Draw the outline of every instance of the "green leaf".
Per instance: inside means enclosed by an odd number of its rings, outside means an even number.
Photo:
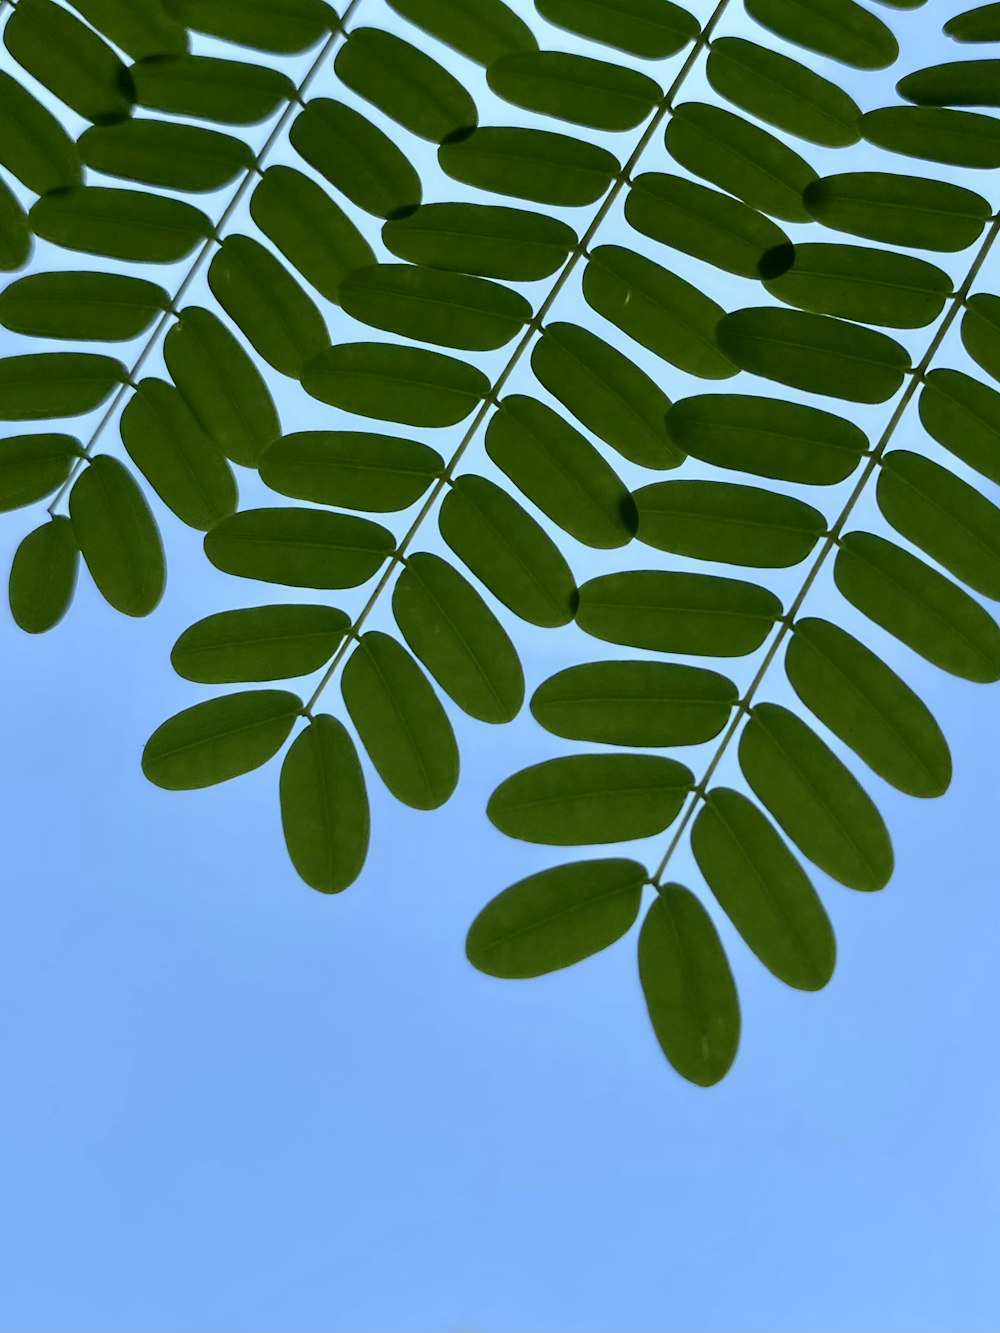
[[[81,117],[96,124],[109,124],[126,119],[131,113],[134,101],[129,73],[114,51],[91,29],[52,0],[19,0],[17,7],[6,23],[3,35],[4,44],[15,61],[34,78]]]
[[[710,740],[722,731],[739,696],[734,683],[716,672],[685,665],[650,661],[607,661],[574,666],[559,672],[538,686],[529,704],[536,721],[551,733],[567,738],[618,745],[653,747],[696,744]]]
[[[639,974],[649,1017],[657,1039],[668,1061],[680,1075],[699,1086],[713,1086],[725,1076],[737,1055],[741,1025],[739,1003],[732,975],[720,938],[706,910],[690,891],[675,883],[662,886],[644,921],[639,935],[638,956]]]
[[[152,734],[143,751],[142,770],[149,781],[166,790],[188,790],[215,785],[256,769],[273,757],[285,742],[303,706],[297,695],[280,690],[250,690],[211,699],[186,709],[167,720]]]
[[[677,53],[698,36],[699,22],[684,9],[668,0],[535,0],[535,8],[548,22],[588,39],[645,59],[661,60]]]
[[[723,316],[715,333],[722,352],[740,369],[813,393],[865,403],[882,403],[898,392],[911,361],[904,347],[884,334],[824,315],[758,306]]]
[[[1000,106],[1000,59],[982,59],[945,63],[915,71],[897,82],[897,93],[914,104],[936,106]]]
[[[716,466],[772,478],[815,485],[832,485],[844,480],[853,473],[869,442],[862,431],[854,424],[823,410],[778,399],[732,394],[696,395],[674,403],[666,417],[667,434],[679,450]]]
[[[337,24],[337,14],[322,0],[282,0],[279,6],[271,0],[166,0],[170,12],[184,25],[225,41],[279,54],[296,54],[313,45]]]
[[[374,253],[358,229],[321,186],[293,168],[276,164],[265,171],[250,200],[250,212],[255,223],[308,282],[328,300],[338,303],[341,284],[349,273],[374,262]]]
[[[629,571],[596,577],[581,586],[576,622],[588,634],[612,642],[664,652],[703,656],[742,656],[760,647],[781,612],[781,604],[771,591],[746,582],[712,575],[658,571]]]
[[[546,325],[543,336],[534,344],[530,365],[539,382],[585,427],[633,463],[660,470],[676,467],[684,455],[668,440],[663,421],[670,402],[659,386],[617,349],[583,327],[559,322]]]
[[[388,219],[409,214],[421,203],[422,192],[419,177],[402,152],[384,133],[354,109],[330,99],[313,98],[293,122],[289,132],[290,143],[303,159],[359,208],[375,216]]]
[[[613,944],[629,930],[638,915],[646,870],[637,862],[619,858],[587,860],[550,868],[516,882],[491,901],[479,914],[469,930],[466,946],[467,958],[478,970],[492,976],[513,979],[536,977],[573,965]]]
[[[358,415],[416,426],[441,427],[456,425],[467,417],[490,391],[490,381],[481,371],[449,356],[428,350],[385,343],[343,343],[326,349],[306,364],[301,377],[302,387],[315,398]]]
[[[438,161],[445,174],[458,181],[492,193],[511,196],[560,207],[575,207],[593,204],[604,195],[620,170],[618,160],[607,150],[578,139],[544,130],[483,126],[462,142],[442,145],[438,152]]]
[[[517,282],[536,281],[550,276],[562,267],[578,240],[572,229],[560,220],[527,210],[495,205],[463,203],[424,204],[408,217],[383,224],[382,240],[393,255],[415,264]]]
[[[49,194],[36,201],[29,214],[31,228],[37,236],[63,248],[141,263],[173,263],[185,258],[212,234],[213,224],[204,212],[182,201],[142,191],[93,186],[79,186]]]
[[[591,252],[583,278],[583,294],[590,307],[656,355],[688,373],[711,379],[728,378],[736,370],[719,350],[714,332],[724,310],[694,286],[654,262],[621,246],[603,245]]]
[[[188,306],[166,336],[163,349],[168,371],[203,429],[233,462],[255,467],[264,448],[282,432],[272,397],[253,360],[216,316],[201,307]]]
[[[966,310],[961,323],[961,337],[964,348],[976,363],[995,380],[1000,384],[1000,297],[983,292],[973,296],[966,302]]]
[[[375,574],[394,549],[394,538],[387,529],[364,518],[303,508],[264,508],[241,511],[228,517],[207,533],[203,543],[210,562],[226,573],[273,583],[306,588],[344,588],[360,586]]]
[[[167,507],[182,521],[195,529],[206,530],[236,510],[238,499],[237,486],[231,470],[218,444],[205,434],[179,391],[173,385],[151,376],[141,381],[123,411],[120,426],[122,440],[131,459]]]
[[[144,184],[187,192],[206,192],[220,189],[251,168],[254,161],[253,150],[240,139],[206,128],[150,119],[139,119],[112,126],[94,126],[81,136],[78,146],[84,163],[95,171]]]
[[[172,299],[162,287],[138,278],[112,273],[70,271],[31,274],[10,283],[0,295],[0,323],[14,332],[63,340],[128,341],[146,332],[157,316],[169,308]]]
[[[390,512],[406,509],[418,500],[444,468],[443,458],[434,450],[419,442],[383,435],[349,431],[305,431],[282,436],[266,449],[259,462],[260,475],[265,484],[284,495],[322,504],[374,512]]]
[[[639,516],[637,539],[657,549],[694,558],[757,567],[788,567],[805,559],[827,527],[823,514],[799,500],[759,488],[714,481],[668,481],[645,486],[633,493]]]
[[[345,666],[341,682],[345,704],[366,750],[387,789],[404,804],[427,811],[447,802],[458,782],[459,756],[451,725],[431,686],[409,653],[388,634],[372,631],[364,634]]]
[[[14,510],[45,498],[66,481],[73,462],[83,454],[82,447],[77,439],[69,435],[45,433],[14,436],[0,440],[0,512]]]
[[[364,323],[404,337],[453,348],[482,351],[500,349],[520,333],[533,314],[531,305],[523,296],[487,279],[408,264],[373,263],[348,275],[340,288],[340,302],[347,314]]]
[[[431,553],[418,553],[407,558],[406,565],[393,590],[392,605],[396,623],[411,650],[457,705],[470,715],[484,722],[499,723],[512,720],[522,707],[525,681],[516,649],[500,623],[472,585],[446,561]]]
[[[924,429],[938,442],[960,459],[995,483],[1000,483],[1000,393],[963,373],[952,369],[939,368],[928,372],[919,399],[919,416]]]
[[[898,449],[884,456],[877,486],[877,502],[887,520],[900,533],[975,591],[995,600],[1000,599],[1000,509],[949,470],[914,452]]]
[[[810,618],[796,621],[785,659],[786,675],[801,700],[821,722],[850,747],[878,775],[901,791],[917,797],[940,796],[950,785],[952,766],[948,745],[935,720],[921,700],[881,658],[836,625],[820,619]]]
[[[765,289],[782,301],[805,310],[860,322],[899,328],[922,328],[939,317],[952,287],[951,279],[941,268],[914,257],[862,246],[809,243],[795,246],[793,265],[783,274],[764,282]]]
[[[946,252],[961,251],[973,243],[980,235],[992,209],[986,198],[970,190],[947,182],[903,175],[874,172],[856,172],[830,176],[817,180],[806,189],[803,198],[810,217],[833,229],[891,245]]]
[[[354,28],[338,52],[335,62],[335,72],[343,84],[415,135],[437,144],[469,134],[479,122],[475,103],[463,84],[436,61],[395,34],[371,27]]]
[[[755,116],[801,138],[832,148],[851,146],[859,141],[860,109],[851,97],[838,86],[788,56],[738,37],[723,37],[713,40],[705,71],[710,85],[721,96]]]
[[[805,856],[833,878],[853,889],[871,891],[884,887],[892,873],[893,855],[888,833],[875,805],[833,751],[796,715],[780,705],[756,704],[740,737],[739,762],[750,787]]]
[[[4,181],[0,177],[0,271],[15,271],[28,262],[32,248],[32,240],[28,227],[27,217],[19,202]]]
[[[27,188],[40,195],[52,191],[71,188],[79,184],[82,178],[82,168],[76,144],[52,113],[5,71],[0,70],[0,164],[6,168]]]
[[[474,474],[458,477],[446,495],[439,513],[439,529],[447,544],[481,582],[508,608],[531,624],[554,628],[571,622],[576,606],[577,592],[574,578],[561,553],[545,532],[523,508],[495,484]]]
[[[173,669],[187,680],[208,684],[280,680],[309,675],[327,664],[351,624],[348,615],[329,606],[294,603],[229,610],[203,618],[182,633],[170,653]]]
[[[693,853],[706,882],[748,947],[779,980],[802,990],[817,991],[826,985],[833,973],[837,951],[832,926],[813,885],[772,825],[744,795],[724,787],[710,790],[692,828],[691,839]]]
[[[127,372],[121,362],[101,354],[75,353],[40,353],[0,358],[0,420],[31,420],[84,415],[101,405],[116,386],[127,381]]]
[[[629,754],[585,754],[553,759],[522,770],[503,782],[490,797],[486,812],[492,823],[509,837],[537,843],[565,846],[627,841],[659,834],[675,820],[693,786],[692,772],[675,761],[657,756]]]
[[[1000,4],[988,3],[963,12],[949,19],[944,25],[943,32],[954,40],[961,42],[989,42],[1000,41]]]
[[[665,140],[668,151],[679,165],[734,195],[750,206],[779,219],[797,222],[809,221],[809,215],[802,203],[802,191],[818,177],[806,161],[774,136],[733,113],[706,103],[688,102],[678,107],[667,125]]]
[[[957,166],[994,170],[1000,165],[1000,123],[990,116],[965,111],[911,106],[878,108],[862,116],[860,127],[866,141],[892,152]]]
[[[739,276],[758,278],[760,264],[765,255],[777,256],[784,246],[791,263],[792,248],[785,233],[771,220],[742,202],[679,176],[650,172],[636,177],[625,201],[625,218],[637,231],[659,242]]]
[[[514,482],[515,486],[557,525],[583,543],[598,548],[615,548],[629,543],[636,531],[635,505],[622,481],[588,440],[547,405],[525,395],[513,395],[504,399],[498,411],[492,416],[485,437],[486,452],[495,464]]]
[[[146,109],[233,125],[253,125],[271,117],[279,108],[293,99],[295,88],[288,76],[278,71],[246,61],[232,61],[210,56],[185,54],[152,58],[136,62],[130,69],[138,104]]]
[[[536,113],[604,131],[623,131],[633,129],[645,120],[662,97],[662,90],[656,81],[633,69],[575,54],[549,50],[506,55],[489,66],[486,79],[492,91],[514,105]]]
[[[106,601],[121,614],[143,618],[155,609],[163,595],[166,574],[162,544],[154,518],[139,487],[126,467],[108,454],[95,457],[74,483],[69,498],[69,512],[76,540],[95,584]]]
[[[77,578],[79,551],[70,519],[62,517],[53,517],[25,537],[17,548],[12,563],[9,582],[9,604],[14,621],[23,631],[34,634],[43,633],[54,627],[66,613],[72,600]]]
[[[329,336],[324,319],[316,305],[282,264],[256,240],[243,235],[230,235],[223,240],[208,269],[209,286],[216,298],[263,359],[275,369],[297,379],[307,363],[329,345]]]
[[[529,27],[501,0],[388,0],[390,9],[478,64],[488,66],[506,53],[537,50],[537,43]]]
[[[283,762],[280,780],[281,817],[287,850],[296,872],[312,888],[328,894],[341,892],[357,879],[366,860],[370,830],[370,815],[365,782],[354,744],[342,722],[326,714],[317,716],[294,741]]]
[[[188,47],[188,36],[183,26],[167,13],[162,0],[84,0],[68,0],[73,8],[94,27],[134,60],[160,55],[184,53]]]
[[[933,664],[959,677],[985,683],[1000,679],[1000,628],[981,606],[947,578],[899,546],[868,532],[852,532],[842,539],[833,572],[838,589],[852,605]]]
[[[744,0],[747,13],[764,27],[791,42],[850,66],[862,69],[883,69],[893,64],[898,55],[898,44],[890,29],[879,19],[854,0]]]

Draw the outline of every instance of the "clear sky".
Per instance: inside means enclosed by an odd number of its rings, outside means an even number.
[[[375,837],[363,879],[334,900],[310,892],[290,870],[281,840],[275,763],[224,787],[174,795],[147,785],[138,768],[142,742],[164,718],[210,693],[172,675],[168,650],[182,629],[215,609],[281,599],[281,591],[225,577],[206,564],[198,536],[158,508],[171,563],[168,592],[156,615],[139,623],[114,614],[83,578],[71,613],[52,635],[30,640],[2,617],[4,894],[0,895],[0,1326],[10,1330],[572,1330],[983,1332],[1000,1327],[997,922],[1000,693],[947,678],[846,611],[823,582],[809,610],[835,617],[881,652],[931,705],[951,741],[957,775],[947,796],[924,806],[864,776],[895,837],[897,874],[881,895],[855,894],[815,875],[839,938],[838,973],[821,995],[794,993],[773,980],[720,920],[744,1002],[744,1041],[731,1076],[709,1092],[683,1083],[662,1060],[646,1019],[634,965],[634,935],[577,968],[526,984],[481,977],[463,959],[464,932],[480,906],[511,881],[564,857],[501,837],[482,815],[490,790],[513,770],[566,749],[524,715],[503,731],[456,718],[464,775],[452,803],[432,815],[401,808],[368,771]],[[530,689],[561,666],[602,656],[605,647],[575,631],[530,631],[505,617],[521,646]],[[965,5],[937,0],[921,12],[882,10],[905,38],[899,74],[937,58],[936,25]],[[287,429],[329,425],[333,416],[285,382],[275,387]],[[892,101],[891,76],[850,77],[865,109]],[[704,277],[729,308],[760,301],[753,285]],[[26,510],[0,522],[4,562],[37,519]],[[580,581],[609,563],[566,539],[562,541]],[[469,77],[486,123],[520,120]],[[668,265],[678,257],[627,234],[615,216],[604,239],[629,241]],[[38,246],[35,268],[103,263]],[[699,391],[697,383],[661,364],[656,371],[672,397]],[[363,0],[359,20],[403,29],[380,0]],[[661,557],[637,546],[617,555],[618,567],[654,566]],[[429,197],[461,197],[425,158]],[[798,145],[820,171],[845,170],[839,156]],[[597,322],[571,290],[559,315]],[[912,420],[899,443],[933,452]],[[335,338],[364,334],[328,310]],[[659,137],[643,169],[667,169]],[[980,286],[1000,290],[1000,254]],[[676,874],[703,891],[685,853]],[[968,256],[933,257],[960,276]],[[808,497],[834,513],[839,492]],[[969,183],[1000,199],[995,178]],[[788,698],[778,671],[767,697]],[[946,363],[967,365],[952,338]],[[244,504],[260,494],[243,472]],[[582,50],[550,29],[549,42]],[[4,353],[28,348],[7,335]]]

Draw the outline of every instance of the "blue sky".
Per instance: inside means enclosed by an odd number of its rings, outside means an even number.
[[[768,975],[720,920],[744,1002],[744,1043],[731,1076],[711,1092],[685,1085],[662,1060],[646,1019],[634,965],[634,935],[578,968],[530,983],[505,983],[476,974],[463,959],[464,932],[481,905],[511,881],[564,857],[501,837],[481,813],[492,787],[517,768],[570,748],[542,734],[527,713],[502,731],[456,717],[464,774],[453,802],[431,815],[402,808],[369,775],[375,838],[363,879],[335,900],[310,893],[290,870],[280,837],[276,764],[208,792],[166,793],[146,784],[137,765],[143,740],[167,716],[208,694],[172,675],[168,650],[187,624],[220,608],[269,601],[271,589],[222,576],[204,561],[198,536],[158,508],[171,563],[168,592],[156,615],[139,623],[114,615],[83,578],[71,613],[52,635],[30,640],[2,619],[5,892],[0,897],[0,1194],[0,1325],[8,1329],[593,1330],[815,1330],[994,1330],[1000,1321],[995,1255],[1000,1241],[996,953],[1000,715],[990,689],[949,679],[845,610],[825,580],[810,603],[875,646],[931,705],[952,744],[956,776],[948,795],[925,806],[864,777],[895,837],[897,873],[881,895],[855,894],[815,875],[839,938],[838,973],[819,996],[789,991]],[[604,653],[578,631],[526,631],[509,616],[531,689],[560,667]],[[936,25],[964,5],[949,2],[891,16],[904,41],[899,74],[936,58]],[[332,415],[274,377],[286,430],[329,424]],[[891,101],[890,77],[849,76],[865,109]],[[712,277],[712,294],[730,308],[760,300],[753,286]],[[492,100],[465,66],[486,123],[519,123],[521,114]],[[37,519],[25,510],[0,523],[4,560]],[[561,538],[580,581],[609,562]],[[667,265],[677,258],[625,232],[616,212],[603,239],[633,242]],[[420,160],[430,197],[462,197],[426,157]],[[103,263],[37,246],[35,268]],[[364,0],[359,20],[405,30],[380,0]],[[657,366],[672,397],[699,391],[696,382]],[[896,443],[940,457],[911,420]],[[840,156],[799,146],[819,171],[845,170]],[[630,547],[615,567],[654,566],[655,552]],[[572,289],[557,313],[596,324]],[[980,286],[1000,288],[1000,256],[994,256]],[[643,169],[667,169],[659,137]],[[373,336],[350,329],[328,310],[335,337]],[[702,889],[686,852],[676,875]],[[954,336],[942,363],[967,367]],[[960,276],[967,256],[932,257]],[[807,493],[834,514],[838,493]],[[766,697],[788,699],[778,671]],[[261,494],[241,472],[244,505]],[[749,680],[754,661],[725,664]],[[549,29],[550,43],[584,49]],[[4,353],[28,349],[8,334]],[[879,523],[863,506],[856,525]]]

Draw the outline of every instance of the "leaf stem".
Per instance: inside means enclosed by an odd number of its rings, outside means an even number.
[[[88,440],[82,455],[48,506],[48,513],[52,515],[73,484],[81,469],[87,462],[145,363],[155,350],[185,296],[198,276],[213,246],[218,243],[222,232],[245,197],[261,168],[301,103],[301,99],[319,72],[324,62],[346,34],[346,26],[363,0],[350,0],[345,12],[329,35],[299,85],[288,97],[286,105],[265,142],[245,172],[240,182],[214,226],[211,234],[202,245],[170,300],[170,308],[164,311],[110,403]],[[0,0],[0,11],[6,1]]]
[[[917,367],[910,377],[876,445],[869,453],[864,467],[839,516],[828,532],[789,609],[781,618],[777,632],[747,690],[744,694],[705,772],[693,790],[673,836],[652,878],[653,885],[659,885],[668,865],[713,777],[748,712],[780,648],[791,629],[811,589],[831,552],[838,544],[844,528],[875,472],[881,464],[882,457],[941,345],[963,305],[1000,232],[1000,216],[991,223],[953,302],[949,304]]]
[[[454,471],[533,341],[581,258],[586,256],[593,239],[622,191],[629,183],[634,170],[659,127],[672,109],[674,100],[711,37],[730,1],[720,0],[711,16],[695,40],[682,65],[657,107],[632,153],[620,169],[586,230],[577,242],[538,309],[527,324],[520,340],[484,399],[443,471],[433,485],[414,520],[386,565],[379,580],[353,625],[356,634],[360,632],[415,537],[446,486],[450,485]],[[308,702],[307,709],[312,710],[332,678],[340,662],[348,650],[349,640],[345,638],[339,646]]]

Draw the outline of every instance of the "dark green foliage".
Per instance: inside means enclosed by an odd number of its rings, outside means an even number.
[[[531,281],[549,277],[561,267],[576,241],[575,233],[565,223],[530,210],[483,204],[440,204],[424,204],[409,216],[384,224],[381,237],[391,253],[411,263],[511,281]]]
[[[265,508],[242,511],[223,519],[206,534],[204,545],[209,558],[220,570],[246,578],[299,587],[337,589],[357,586],[369,580],[393,550],[393,536],[387,529],[367,519],[306,508]]]
[[[266,448],[259,461],[259,472],[266,484],[279,493],[312,502],[371,512],[390,512],[407,508],[422,496],[444,465],[440,455],[427,446],[411,440],[365,432],[306,431],[284,436]]]
[[[20,629],[33,634],[45,632],[54,627],[64,616],[72,600],[77,578],[79,549],[72,524],[67,517],[55,517],[30,533],[22,540],[15,554],[10,571],[8,596],[12,617]]]
[[[169,293],[157,285],[138,278],[118,274],[80,271],[31,274],[10,283],[0,295],[0,324],[18,333],[69,341],[129,341],[147,331],[154,320],[170,303]]]
[[[8,20],[3,33],[4,45],[17,63],[77,114],[95,124],[109,125],[129,117],[135,100],[132,82],[126,67],[109,46],[91,29],[52,0],[20,0],[14,13]]]
[[[358,877],[367,855],[370,822],[366,787],[355,747],[343,723],[327,714],[314,718],[291,745],[281,768],[280,793],[282,823],[287,849],[297,873],[310,887],[325,893],[341,892]]]
[[[464,86],[439,64],[413,46],[393,34],[369,27],[354,28],[338,53],[334,69],[344,84],[416,135],[437,144],[471,133],[479,119],[475,104]]]
[[[67,479],[72,464],[82,453],[81,445],[75,437],[63,434],[41,433],[8,437],[0,442],[0,511],[13,510],[47,497]]]
[[[35,235],[64,248],[142,263],[172,263],[184,258],[211,234],[212,224],[204,212],[182,201],[138,191],[95,186],[81,186],[46,194],[30,210],[30,226]]]
[[[482,372],[450,356],[422,349],[383,343],[343,343],[318,353],[305,365],[301,377],[303,386],[313,397],[358,415],[415,426],[443,427],[455,425],[469,415],[489,390],[489,381]]]
[[[350,622],[344,613],[326,605],[293,604],[261,606],[222,612],[199,621],[180,636],[171,653],[171,662],[177,673],[188,680],[210,684],[281,680],[307,675],[325,665],[342,640]]]
[[[217,784],[250,771],[268,761],[286,741],[302,703],[296,695],[281,690],[251,690],[223,696],[193,706],[170,718],[153,733],[143,751],[142,766],[148,780],[167,790],[185,790]]]
[[[69,511],[77,544],[95,584],[107,602],[122,614],[138,617],[149,615],[158,604],[164,591],[166,574],[163,549],[155,521],[140,489],[129,471],[117,460],[106,454],[92,459],[70,491]]]

